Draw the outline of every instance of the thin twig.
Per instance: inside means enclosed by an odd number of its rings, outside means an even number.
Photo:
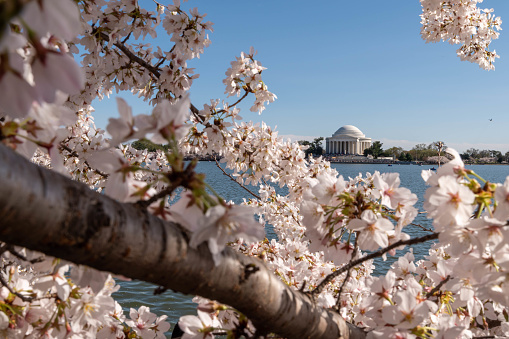
[[[379,257],[393,249],[405,245],[410,245],[425,242],[431,240],[439,239],[438,238],[439,233],[433,233],[422,237],[399,241],[387,247],[380,250],[364,256],[360,258],[349,263],[328,275],[314,290],[310,292],[313,297],[321,293],[325,286],[333,280],[334,278],[353,267],[354,267],[366,261],[374,258]]]
[[[275,201],[281,206],[289,208],[291,211],[291,207],[285,202],[281,202],[280,200],[276,199],[273,200]],[[298,226],[302,227],[302,226],[301,222],[297,219],[294,213],[291,213],[291,217],[295,222]],[[271,186],[264,180],[266,179],[262,178],[261,179],[264,183],[267,186]],[[280,212],[277,214],[286,216],[288,214],[285,214],[281,212]]]
[[[250,93],[249,91],[245,91],[244,95],[241,97],[234,103],[230,105],[227,106],[230,108],[235,106],[248,96],[249,92]]]
[[[341,307],[341,296],[343,289],[350,277],[351,273],[351,268],[347,270],[347,274],[340,287],[337,298],[336,308],[339,314]],[[354,244],[354,248],[352,252],[351,261],[354,260],[357,252],[358,242],[358,237],[356,236]]]
[[[450,280],[451,276],[449,275],[443,280],[429,292],[426,295],[426,299],[428,299],[434,295],[437,291],[439,291],[442,286]]]
[[[241,187],[248,192],[253,196],[259,200],[261,200],[261,197],[258,195],[254,193],[242,184],[240,183],[234,178],[229,174],[225,172],[218,162],[216,157],[214,157],[215,162],[217,167],[222,171],[224,175],[228,176],[231,180],[235,182]]]
[[[292,218],[298,225],[302,227],[302,226],[299,220],[296,218],[294,213],[291,213]],[[261,179],[265,186],[268,186],[273,187],[269,185],[263,177]],[[282,205],[286,207],[290,208],[286,202],[283,202]],[[278,200],[276,201],[280,204],[282,203]]]
[[[300,289],[299,290],[300,292],[304,292],[304,290],[307,284],[307,280],[304,280],[302,285]]]
[[[140,200],[135,203],[142,208],[146,208],[158,200],[167,196],[171,195],[173,192],[178,186],[176,188],[176,185],[171,185],[160,192],[150,197],[149,199],[145,200]]]
[[[159,68],[154,66],[136,55],[128,49],[125,45],[120,42],[115,42],[113,45],[122,51],[130,60],[135,62],[145,68],[157,78],[159,79],[161,72]],[[192,112],[195,116],[199,117],[203,123],[203,118],[199,115],[199,111],[191,102],[190,107]],[[101,39],[106,40],[104,41],[109,41],[109,37],[106,33],[102,32],[100,34]]]
[[[66,145],[60,142],[59,147],[65,150],[70,153],[69,155],[73,157],[79,158],[79,155],[74,151]],[[94,172],[104,178],[108,178],[109,175],[97,169],[94,169]],[[86,159],[84,162],[89,168],[93,169],[92,165],[91,167],[87,160]]]
[[[10,293],[14,294],[15,295],[25,302],[30,302],[34,300],[34,298],[25,296],[15,291],[8,283],[4,278],[0,272],[0,283],[8,289]]]
[[[30,260],[18,252],[13,249],[15,248],[11,245],[7,245],[5,250],[9,251],[9,252],[17,258],[30,263],[33,264],[41,262],[45,260],[45,257],[43,256]]]
[[[161,73],[159,69],[155,67],[151,64],[136,55],[127,48],[123,43],[120,42],[116,42],[112,44],[118,48],[131,60],[137,62],[137,63],[145,68],[158,78],[159,78]],[[100,38],[105,41],[109,42],[110,41],[109,37],[106,33],[102,32],[100,34]]]
[[[249,91],[245,91],[244,95],[238,99],[235,103],[231,104],[228,105],[228,109],[235,106],[241,102],[241,101],[247,97],[250,92]],[[224,109],[222,109],[218,111],[218,113],[222,113],[227,111]]]
[[[423,226],[419,224],[411,223],[410,224],[410,225],[418,227],[428,232],[429,232],[433,233],[434,231],[430,229],[426,228]]]

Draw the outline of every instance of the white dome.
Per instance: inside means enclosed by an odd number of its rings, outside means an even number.
[[[342,136],[354,137],[359,138],[365,138],[365,135],[356,127],[352,125],[345,125],[337,130],[333,135],[333,137]]]

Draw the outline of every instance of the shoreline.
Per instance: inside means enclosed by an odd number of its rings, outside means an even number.
[[[403,161],[388,159],[372,159],[361,157],[348,156],[340,158],[336,157],[323,157],[331,163],[340,164],[376,164],[399,165],[429,166],[435,166],[439,164],[437,162],[419,161]],[[218,156],[210,155],[206,156],[186,155],[184,159],[188,161],[196,159],[199,161],[212,161],[219,160],[223,158],[222,156]],[[509,165],[508,163],[486,162],[482,162],[477,163],[473,162],[468,162],[464,161],[464,165]],[[440,163],[444,165],[444,162]]]

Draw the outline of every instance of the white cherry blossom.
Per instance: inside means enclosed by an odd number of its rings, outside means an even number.
[[[426,192],[424,208],[428,211],[430,217],[434,219],[433,223],[437,231],[443,231],[447,226],[456,225],[465,225],[472,215],[475,206],[473,205],[475,197],[471,190],[462,183],[458,183],[454,176],[449,175],[441,176],[438,180],[438,186],[429,188]]]
[[[378,216],[370,210],[365,210],[362,214],[360,219],[354,219],[349,222],[348,228],[354,231],[359,231],[358,236],[359,247],[364,250],[368,250],[373,251],[380,247],[386,247],[388,244],[388,232],[394,229],[394,225],[388,220]]]

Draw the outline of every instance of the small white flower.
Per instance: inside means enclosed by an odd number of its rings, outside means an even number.
[[[388,232],[394,230],[394,225],[388,220],[384,218],[378,218],[372,210],[366,210],[361,215],[361,219],[352,219],[348,224],[348,228],[355,231],[359,231],[358,238],[359,248],[364,250],[373,251],[380,247],[386,247],[388,244]]]
[[[135,332],[140,336],[144,338],[154,338],[155,335],[150,328],[153,322],[156,321],[157,317],[154,313],[150,312],[150,308],[145,306],[141,306],[138,311],[132,308],[130,310],[130,319],[126,320],[125,323],[134,329]]]
[[[110,118],[107,128],[108,133],[111,135],[112,139],[110,143],[113,146],[117,145],[122,142],[129,140],[129,136],[130,138],[134,132],[134,121],[131,107],[121,98],[117,97],[117,104],[120,118]]]
[[[410,329],[415,327],[421,323],[427,316],[429,312],[428,302],[417,303],[417,298],[411,291],[407,290],[408,291],[402,291],[396,294],[394,298],[396,305],[388,306],[382,309],[382,314],[383,320],[390,324],[394,325],[398,328],[405,329]]]
[[[434,218],[433,223],[437,231],[443,231],[448,225],[463,225],[468,222],[474,210],[474,204],[475,196],[469,188],[458,182],[454,176],[447,175],[438,178],[438,187],[432,187],[427,189],[425,196],[424,208],[428,211],[429,217]]]
[[[199,338],[202,339],[210,338],[214,338],[214,335],[212,333],[215,327],[219,327],[220,323],[216,317],[208,313],[197,310],[198,316],[189,315],[181,317],[178,323],[183,332],[185,332],[183,339]]]

